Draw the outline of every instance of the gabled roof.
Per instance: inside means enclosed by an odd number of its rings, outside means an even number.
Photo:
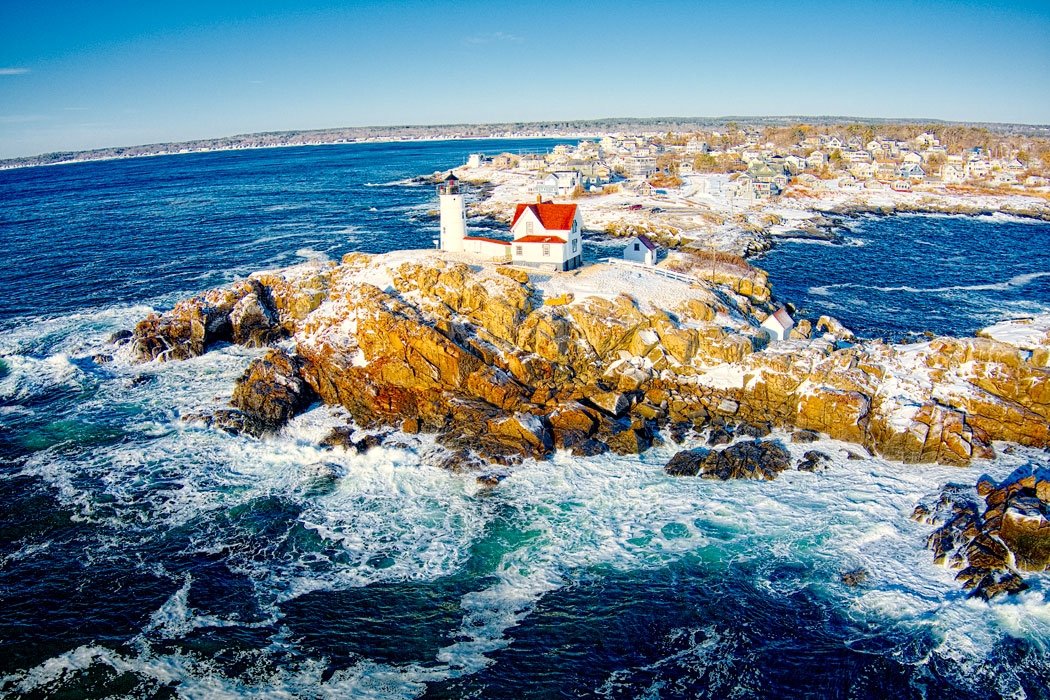
[[[762,324],[762,326],[769,328],[775,325],[785,330],[789,328],[793,327],[794,323],[784,307],[781,307],[767,318]]]
[[[531,210],[540,222],[543,228],[549,231],[565,231],[570,230],[577,211],[577,204],[558,204],[551,202],[541,202],[543,203],[528,204],[518,203],[511,226],[513,228],[526,209]]]
[[[565,244],[566,240],[556,236],[550,235],[536,235],[535,234],[521,237],[514,240],[514,243],[536,243],[559,244]]]
[[[643,234],[639,234],[633,238],[635,238],[644,246],[649,250],[656,250],[656,246],[647,236]]]

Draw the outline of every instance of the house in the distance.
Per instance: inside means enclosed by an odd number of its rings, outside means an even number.
[[[535,182],[534,189],[534,194],[545,196],[567,196],[572,194],[581,181],[579,172],[572,170],[560,170],[547,174]]]
[[[795,323],[784,307],[780,308],[764,320],[760,327],[769,332],[772,340],[779,341],[788,339]]]
[[[625,247],[623,255],[624,260],[628,261],[641,263],[647,265],[656,265],[657,250],[655,244],[646,236],[643,234],[629,238]]]
[[[521,203],[517,205],[511,227],[513,237],[511,258],[514,264],[559,270],[570,270],[582,266],[582,221],[577,205],[538,201],[532,204]]]

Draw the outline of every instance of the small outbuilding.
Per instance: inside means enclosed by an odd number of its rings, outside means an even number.
[[[761,327],[768,331],[772,339],[776,341],[788,339],[790,332],[794,325],[794,321],[784,307],[780,307],[761,324]]]
[[[646,236],[643,234],[628,239],[623,255],[624,260],[641,263],[647,265],[656,265],[657,252],[655,244]]]

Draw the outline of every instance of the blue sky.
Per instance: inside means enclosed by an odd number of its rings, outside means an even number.
[[[0,158],[64,150],[212,137],[256,131],[375,125],[550,120],[627,116],[840,115],[1050,124],[1050,1],[985,4],[958,2],[898,2],[858,5],[843,2],[667,3],[436,2],[177,2],[39,2],[0,1]]]

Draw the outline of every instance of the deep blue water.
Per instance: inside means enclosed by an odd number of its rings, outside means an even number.
[[[534,698],[578,697],[1047,698],[1050,616],[1045,579],[1034,578],[1031,593],[989,605],[968,602],[948,569],[933,565],[922,544],[929,529],[908,519],[913,506],[947,481],[976,479],[955,468],[845,460],[836,442],[817,445],[834,458],[826,474],[787,473],[773,483],[722,483],[666,477],[661,468],[676,448],[657,447],[640,458],[607,456],[523,465],[495,489],[425,465],[426,437],[361,456],[321,451],[317,441],[346,416],[318,406],[266,441],[233,436],[179,421],[179,415],[228,401],[234,381],[257,351],[223,346],[190,361],[150,365],[92,361],[111,333],[196,292],[262,269],[321,255],[429,246],[435,232],[433,190],[406,180],[461,164],[469,152],[545,147],[553,142],[451,142],[297,148],[189,155],[0,172],[0,261],[7,273],[0,301],[0,697],[319,697]],[[973,326],[990,314],[1035,309],[1046,302],[1046,249],[1031,242],[1047,230],[1031,224],[906,217],[862,222],[851,235],[861,246],[784,245],[764,260],[779,296],[872,335]],[[318,493],[302,475],[317,462],[328,462],[341,477],[332,491]],[[1044,454],[1020,450],[981,467],[999,476]],[[920,239],[942,246],[926,256],[879,256],[878,249],[916,250]],[[892,295],[868,287],[990,287]],[[948,249],[982,252],[969,273],[953,268],[978,256],[943,262]],[[845,587],[840,575],[861,566],[870,574],[864,586]],[[933,322],[943,299],[952,306],[941,327]],[[994,287],[1021,274],[1027,282]]]
[[[860,336],[903,342],[926,331],[939,335],[967,336],[998,321],[1050,311],[1050,223],[1004,216],[908,216],[868,217],[855,221],[845,237],[846,246],[794,241],[785,242],[754,262],[770,273],[777,296],[796,305],[803,317],[835,316]]]

